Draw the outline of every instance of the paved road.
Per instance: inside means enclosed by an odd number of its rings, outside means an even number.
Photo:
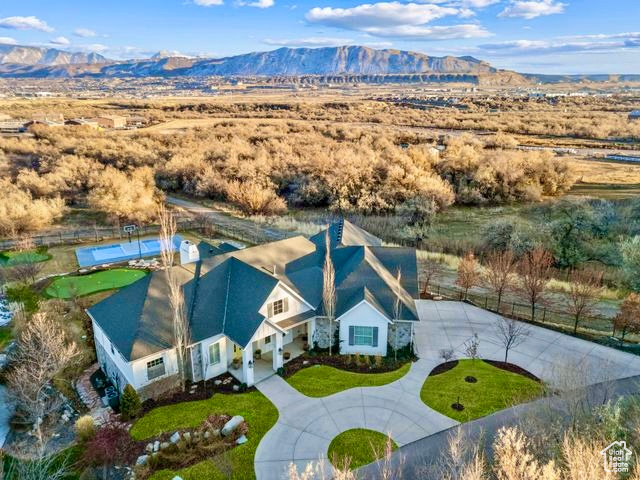
[[[194,217],[205,216],[212,220],[213,226],[219,230],[222,234],[239,237],[242,240],[252,241],[254,243],[275,241],[287,238],[291,234],[274,229],[269,228],[262,226],[255,222],[230,216],[212,208],[206,207],[190,201],[168,196],[166,199],[167,203],[181,208],[186,212]]]
[[[287,478],[286,471],[291,462],[302,471],[310,462],[326,473],[332,468],[326,458],[330,440],[343,431],[354,428],[366,428],[389,434],[398,445],[403,446],[455,426],[456,422],[427,407],[420,401],[420,390],[430,371],[440,363],[440,349],[453,348],[458,358],[464,357],[465,344],[474,334],[478,333],[480,357],[503,361],[504,351],[497,338],[495,326],[498,315],[461,302],[439,302],[421,300],[416,302],[421,321],[415,328],[415,342],[420,358],[403,378],[385,386],[356,388],[319,399],[309,398],[299,393],[279,377],[274,376],[258,384],[257,388],[277,406],[280,415],[277,423],[262,439],[255,456],[255,467],[258,480],[275,480]],[[640,374],[640,357],[575,338],[539,327],[532,326],[527,339],[509,354],[509,361],[533,373],[548,383],[561,388],[570,373],[572,387],[577,383],[587,385]]]

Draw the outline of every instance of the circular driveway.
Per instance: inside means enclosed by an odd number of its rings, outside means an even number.
[[[263,438],[257,449],[254,461],[257,480],[277,480],[289,478],[286,472],[293,463],[301,473],[311,463],[320,477],[330,476],[332,467],[326,457],[330,441],[341,432],[355,428],[365,428],[388,434],[400,446],[454,426],[457,422],[427,407],[420,399],[420,390],[430,371],[442,361],[439,357],[440,349],[453,348],[458,359],[464,357],[464,345],[474,333],[478,333],[480,358],[504,360],[504,350],[497,338],[495,326],[498,315],[461,302],[437,302],[421,300],[416,302],[421,321],[415,325],[415,345],[419,358],[404,377],[385,386],[354,388],[322,398],[310,398],[303,395],[278,376],[273,376],[257,384],[257,388],[278,407],[279,418],[276,424]],[[622,352],[539,327],[531,327],[529,335],[522,344],[510,351],[508,361],[522,367],[549,383],[559,383],[569,365],[575,365],[583,377],[579,380],[587,384],[640,374],[640,357]]]

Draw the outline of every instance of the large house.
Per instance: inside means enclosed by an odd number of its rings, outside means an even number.
[[[299,236],[244,249],[237,249],[227,244],[215,248],[205,243],[196,246],[184,241],[181,250],[181,265],[173,267],[182,284],[186,314],[190,328],[187,373],[192,381],[205,380],[229,372],[248,386],[276,372],[286,359],[299,355],[307,346],[325,348],[337,338],[341,354],[387,355],[388,346],[393,349],[407,346],[413,341],[413,323],[419,320],[414,300],[418,295],[416,256],[415,249],[383,246],[380,239],[344,220],[309,238]],[[152,396],[176,384],[178,377],[178,364],[174,341],[172,316],[165,271],[156,271],[91,307],[88,312],[92,320],[98,361],[106,374],[120,390],[129,383],[144,397]],[[334,319],[330,322],[323,312],[322,289],[327,232],[330,239],[330,255],[334,265],[336,298]]]

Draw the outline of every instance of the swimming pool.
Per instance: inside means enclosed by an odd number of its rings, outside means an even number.
[[[161,244],[159,238],[143,239],[139,244],[136,238],[128,242],[91,247],[87,247],[76,249],[76,255],[78,263],[80,267],[87,267],[109,263],[116,263],[141,257],[148,257],[160,255],[161,249]],[[172,242],[174,251],[178,250],[182,239],[179,235],[175,235]]]

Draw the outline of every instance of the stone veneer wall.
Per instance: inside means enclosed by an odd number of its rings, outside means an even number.
[[[329,319],[317,317],[315,323],[315,332],[312,341],[311,345],[315,347],[316,343],[318,347],[323,349],[328,348],[330,344],[335,338],[334,336],[339,326],[338,322],[334,320],[332,322],[332,326],[333,334],[330,333]]]
[[[388,343],[395,349],[401,348],[407,346],[411,341],[411,322],[396,322],[389,326],[388,333]],[[397,330],[397,345],[396,342],[396,328]]]

